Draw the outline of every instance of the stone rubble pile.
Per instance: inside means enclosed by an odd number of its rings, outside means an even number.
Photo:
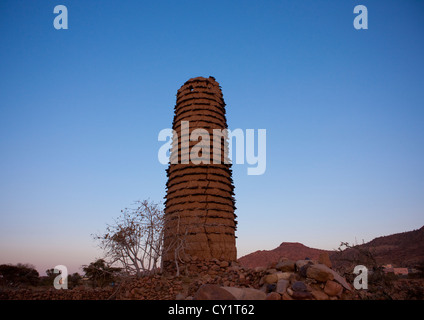
[[[232,287],[251,288],[259,287],[260,278],[265,274],[261,269],[257,271],[241,267],[235,262],[221,261],[214,259],[210,261],[205,261],[194,258],[185,266],[191,266],[193,270],[187,270],[187,275],[182,276],[158,275],[143,277],[128,284],[123,286],[117,298],[120,299],[164,300],[175,300],[192,299],[195,294],[202,285],[206,284],[218,286]],[[198,273],[194,274],[195,269]]]
[[[169,278],[163,277],[159,275],[155,275],[151,276],[146,276],[131,282],[127,285],[123,286],[117,296],[117,299],[122,300],[174,300],[179,292],[183,291],[183,281],[178,278]]]
[[[318,261],[306,260],[293,261],[288,259],[280,259],[280,261],[271,265],[266,268],[254,268],[256,280],[249,281],[247,288],[236,283],[233,285],[224,284],[218,285],[204,284],[199,287],[198,291],[194,294],[193,299],[202,300],[212,299],[217,300],[221,299],[225,300],[229,299],[228,293],[231,293],[233,299],[242,300],[327,300],[350,299],[352,296],[352,287],[347,281],[331,268],[331,262],[327,254],[323,253]],[[242,277],[248,270],[241,268],[237,271]]]
[[[214,260],[214,265],[198,260],[196,267],[200,272],[197,276],[167,277],[158,275],[151,277],[146,277],[134,282],[119,298],[130,299],[205,300],[327,300],[350,299],[352,295],[352,287],[347,281],[331,268],[331,262],[327,254],[321,254],[319,261],[307,260],[294,261],[283,258],[265,268],[260,267],[252,269],[240,266],[235,262],[229,262]]]

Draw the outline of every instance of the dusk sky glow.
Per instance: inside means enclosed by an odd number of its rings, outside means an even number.
[[[424,225],[424,1],[327,1],[323,0],[277,1],[143,1],[90,0],[38,1],[4,0],[0,5],[0,263],[32,263],[42,275],[45,270],[61,263],[74,272],[102,255],[91,235],[101,231],[136,200],[148,199],[162,203],[165,192],[167,166],[158,161],[158,150],[164,144],[157,139],[163,128],[171,128],[177,90],[190,78],[214,76],[221,86],[226,104],[227,122],[230,129],[266,129],[266,173],[257,176],[247,175],[248,164],[233,166],[238,228],[236,232],[238,257],[254,251],[273,249],[282,242],[300,242],[313,248],[334,249],[342,242],[369,241],[379,236],[418,229]],[[61,3],[68,8],[69,30],[55,30],[53,7]],[[368,30],[355,30],[353,8],[360,3],[368,8]]]

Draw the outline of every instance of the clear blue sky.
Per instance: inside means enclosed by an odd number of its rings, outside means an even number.
[[[159,164],[156,153],[163,143],[156,140],[159,130],[171,127],[176,91],[190,77],[213,75],[221,85],[227,106],[227,119],[230,129],[267,129],[267,170],[263,176],[247,176],[247,165],[233,166],[238,219],[237,244],[239,256],[261,249],[271,249],[283,242],[301,242],[311,247],[334,249],[343,241],[369,241],[377,236],[416,229],[424,225],[424,1],[311,0],[287,1],[91,1],[83,0],[3,1],[0,7],[0,263],[33,263],[40,272],[63,263],[73,272],[102,254],[91,237],[136,200],[148,198],[160,202],[165,194],[166,166]],[[68,6],[69,30],[55,30],[53,8],[60,4]],[[358,3],[368,7],[368,30],[355,30],[353,9]]]

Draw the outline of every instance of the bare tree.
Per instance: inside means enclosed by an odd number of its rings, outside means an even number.
[[[180,276],[180,263],[184,263],[183,257],[185,257],[186,239],[188,232],[187,226],[181,233],[180,226],[180,216],[178,216],[177,221],[177,225],[174,232],[176,233],[170,235],[169,241],[167,241],[167,245],[162,248],[163,255],[170,252],[173,253],[175,266],[176,276]],[[164,227],[165,229],[165,224]]]
[[[97,260],[93,262],[88,265],[83,265],[83,271],[85,272],[85,276],[89,278],[92,282],[93,288],[97,286],[99,287],[103,287],[109,283],[114,281],[115,277],[118,275],[121,270],[121,268],[110,267],[105,260],[101,259],[97,259]]]
[[[335,260],[339,262],[339,264],[345,262],[344,268],[348,268],[353,269],[356,265],[361,264],[373,269],[376,270],[379,266],[376,259],[376,254],[372,247],[366,246],[364,244],[360,245],[356,244],[357,245],[350,244],[347,242],[342,242],[336,252],[336,255],[333,256]]]
[[[94,239],[100,241],[100,246],[105,252],[107,258],[109,258],[111,263],[119,263],[128,274],[134,274],[138,277],[144,274],[153,273],[157,270],[162,251],[163,241],[164,213],[158,204],[145,200],[136,202],[136,208],[126,208],[121,211],[121,215],[115,220],[114,224],[108,225],[104,234],[94,235]]]

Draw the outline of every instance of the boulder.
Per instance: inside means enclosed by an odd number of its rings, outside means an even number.
[[[302,267],[309,264],[310,265],[314,263],[310,260],[297,260],[295,263],[296,269],[298,270]]]
[[[274,283],[272,284],[267,284],[266,287],[265,293],[267,293],[275,291],[276,287],[276,284]]]
[[[338,282],[340,284],[346,289],[350,291],[352,291],[352,288],[350,284],[341,276],[337,273],[338,272],[333,271],[334,280]]]
[[[311,291],[311,293],[316,300],[328,300],[329,298],[327,294],[320,290],[315,289]]]
[[[186,295],[183,293],[177,293],[175,299],[176,300],[184,300],[186,299]]]
[[[325,282],[329,280],[333,280],[334,278],[334,271],[322,264],[314,264],[309,267],[306,272],[308,278],[314,279],[321,282]]]
[[[294,291],[291,297],[296,300],[301,300],[312,299],[314,298],[311,292],[305,291]]]
[[[194,296],[192,300],[236,300],[235,296],[233,295],[228,291],[222,288],[217,285],[209,284],[203,284],[197,291]]]
[[[306,272],[307,277],[321,282],[325,282],[329,280],[333,280],[337,282],[343,286],[346,290],[352,291],[352,289],[349,283],[341,276],[335,271],[331,269],[325,265],[321,264],[315,264],[310,266],[309,266]]]
[[[272,292],[267,295],[265,300],[281,300],[281,295],[279,293],[275,292]]]
[[[308,264],[304,265],[299,269],[298,270],[299,275],[302,277],[306,278],[307,276],[307,269],[313,264]]]
[[[278,262],[276,266],[274,267],[278,270],[282,272],[294,272],[295,270],[295,262],[291,260],[285,260]]]
[[[280,280],[282,279],[289,280],[293,273],[289,272],[276,272],[274,273],[266,275],[263,279],[264,281],[264,283],[269,284],[276,283]]]
[[[223,268],[225,268],[229,266],[229,262],[227,261],[221,261],[220,263],[220,267]]]
[[[266,270],[266,273],[269,274],[273,274],[279,272],[274,268],[270,268]]]
[[[278,280],[284,279],[285,280],[290,280],[294,275],[294,273],[288,272],[279,272],[277,273],[276,273]]]
[[[282,300],[293,300],[293,298],[286,292],[282,294]]]
[[[238,300],[242,300],[243,298],[244,293],[242,288],[234,287],[229,287],[225,286],[221,288],[227,291],[231,294]]]
[[[328,253],[327,252],[324,252],[320,253],[318,261],[319,264],[323,264],[330,268],[332,268],[332,264]]]
[[[263,300],[266,298],[266,294],[263,292],[259,290],[251,288],[242,288],[243,292],[243,295],[242,300]]]
[[[283,294],[287,289],[290,283],[289,280],[284,279],[280,279],[277,283],[275,291],[278,293]]]
[[[222,287],[223,290],[225,290],[231,294],[235,299],[240,300],[265,300],[267,296],[265,292],[256,289],[250,288],[225,287]]]
[[[343,289],[342,285],[334,281],[330,280],[328,280],[324,288],[324,292],[329,296],[336,296],[340,297],[343,291]]]
[[[266,284],[270,284],[275,283],[278,281],[278,275],[277,277],[276,273],[274,273],[272,274],[267,275],[264,277],[264,281]]]
[[[305,283],[301,281],[297,281],[293,283],[291,287],[294,292],[302,292],[307,291],[307,287]]]

